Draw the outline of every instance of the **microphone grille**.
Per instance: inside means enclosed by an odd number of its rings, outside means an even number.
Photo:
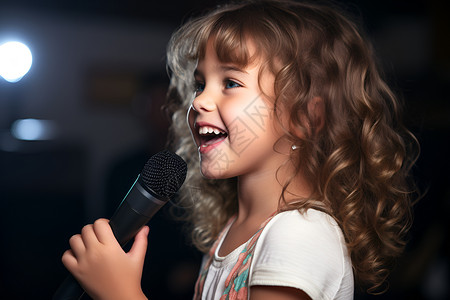
[[[148,160],[143,169],[140,176],[144,184],[159,196],[169,199],[177,192],[185,180],[187,171],[187,166],[184,160],[176,154],[167,150],[164,150],[154,155]]]

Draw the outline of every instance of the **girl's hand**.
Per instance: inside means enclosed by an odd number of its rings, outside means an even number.
[[[147,248],[147,236],[150,229],[145,225],[138,233],[130,251],[126,254],[115,238],[107,219],[99,219],[92,224],[84,226],[81,233],[71,237],[69,241],[71,249],[67,250],[62,257],[62,261],[64,265],[74,276],[85,290],[92,298],[101,300],[126,299],[146,299],[141,288],[141,280],[144,261]]]

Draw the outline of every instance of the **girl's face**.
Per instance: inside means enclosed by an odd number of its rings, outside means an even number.
[[[269,72],[263,73],[259,82],[259,73],[261,62],[257,60],[252,64],[244,68],[240,68],[232,64],[220,62],[211,42],[207,46],[204,58],[199,61],[195,71],[196,91],[195,97],[188,113],[188,120],[192,135],[198,148],[202,174],[208,178],[229,178],[242,175],[274,172],[287,158],[289,145],[280,141],[275,148],[275,144],[282,136],[282,131],[277,124],[273,115],[273,94],[274,76]]]

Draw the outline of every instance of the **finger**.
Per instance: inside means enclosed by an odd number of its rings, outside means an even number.
[[[69,240],[69,244],[71,248],[72,252],[72,253],[75,257],[79,257],[80,255],[86,251],[86,248],[82,238],[80,234],[75,234],[77,235],[73,235]]]
[[[87,224],[89,225],[84,226],[81,231],[81,237],[83,241],[86,248],[87,249],[89,249],[91,247],[95,247],[99,242],[94,230],[92,224]]]
[[[73,271],[78,264],[76,257],[74,255],[73,251],[69,249],[65,251],[61,259],[62,262],[65,267],[71,272],[73,272]]]
[[[144,226],[137,234],[135,237],[133,244],[128,254],[132,257],[138,261],[143,264],[143,263],[145,259],[145,255],[147,250],[148,242],[148,238],[149,228],[148,226]]]
[[[96,235],[99,242],[103,244],[108,244],[113,242],[117,242],[114,235],[110,225],[109,224],[109,220],[105,219],[99,219],[94,222],[93,227],[94,230]]]

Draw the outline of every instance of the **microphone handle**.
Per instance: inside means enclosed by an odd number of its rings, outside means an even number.
[[[127,201],[123,201],[110,220],[109,223],[116,238],[120,245],[123,247],[131,240],[144,225],[148,223],[151,217],[143,215],[134,210],[131,206]],[[160,209],[160,205],[155,212]]]
[[[137,179],[114,214],[111,218],[109,223],[116,238],[120,245],[124,247],[128,241],[132,239],[143,226],[148,223],[153,216],[167,201],[160,200],[154,197],[143,188],[138,179]],[[81,286],[71,274],[69,274],[63,283],[59,287],[53,296],[52,300],[79,300],[85,292]]]
[[[140,177],[139,175],[135,182],[114,214],[111,218],[109,223],[111,227],[115,237],[121,246],[125,246],[127,242],[131,240],[143,226],[149,222],[149,221],[159,209],[167,203],[166,199],[160,200],[143,187],[145,185],[140,182]]]

